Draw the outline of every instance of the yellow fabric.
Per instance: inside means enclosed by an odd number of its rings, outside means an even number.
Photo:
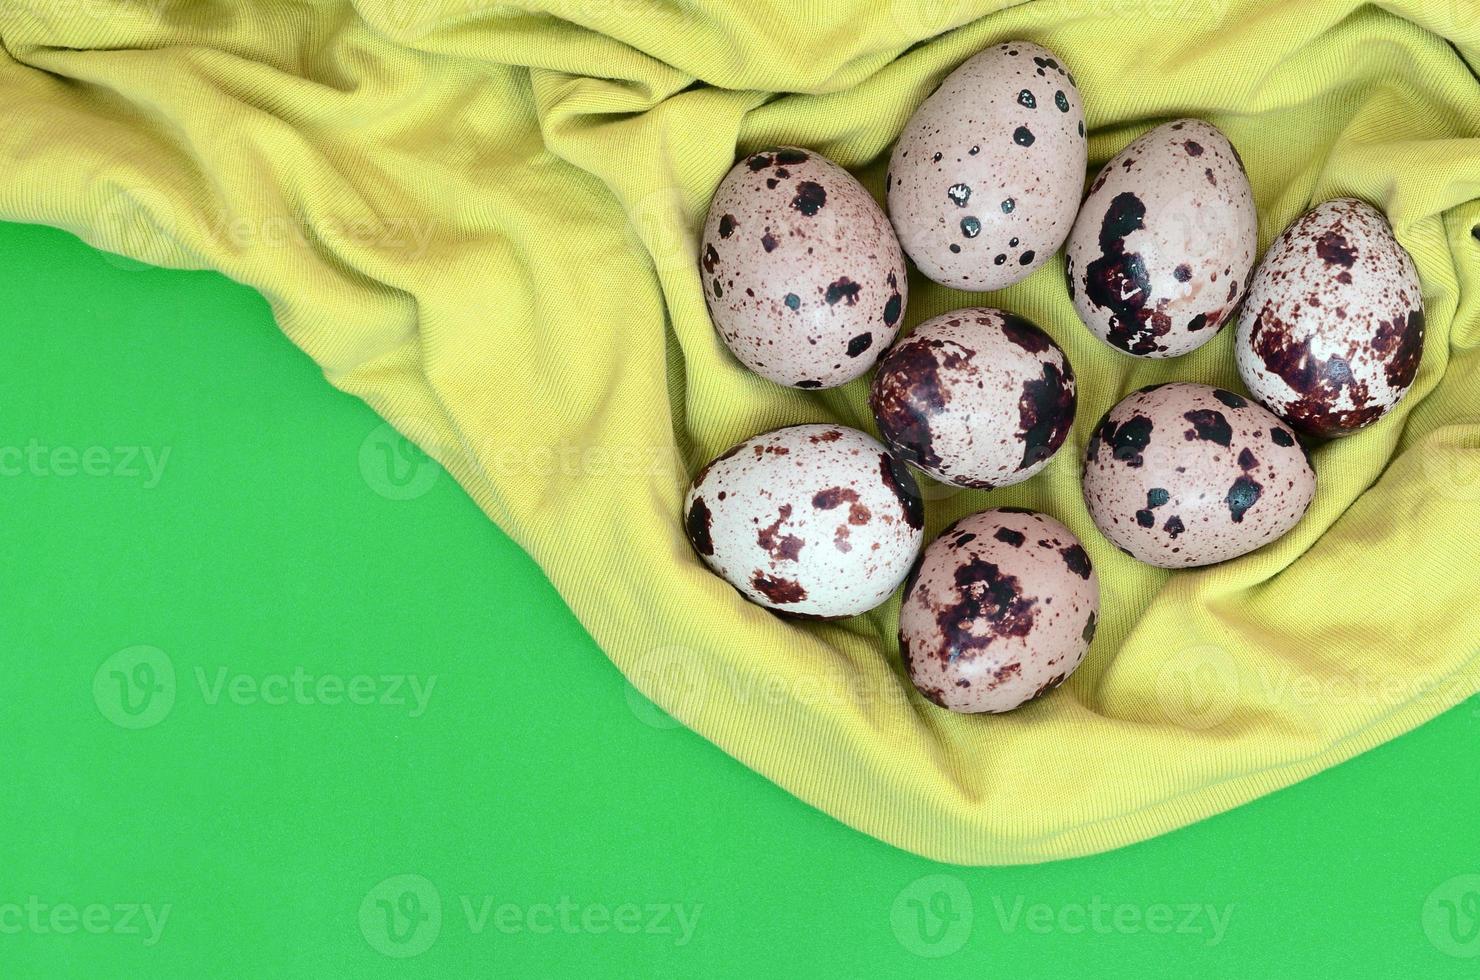
[[[865,832],[933,858],[968,864],[1046,861],[1154,836],[1284,786],[1407,730],[1480,689],[1477,518],[1480,514],[1480,242],[1480,21],[1472,0],[1043,0],[1014,4],[984,0],[524,0],[519,5],[400,0],[283,4],[21,0],[0,12],[0,218],[62,225],[105,249],[163,265],[214,268],[263,292],[284,329],[339,387],[361,397],[444,463],[487,513],[537,559],[594,637],[638,687],[704,736],[800,797]],[[1396,413],[1366,432],[1316,449],[1317,500],[1297,530],[1261,552],[1219,567],[1168,575],[1122,556],[1092,529],[1078,490],[1078,459],[1095,419],[1133,386],[1185,378],[1238,388],[1229,330],[1194,355],[1169,362],[1134,361],[1098,344],[1075,320],[1058,259],[1020,286],[990,296],[955,293],[912,277],[906,326],[962,304],[1003,305],[1042,323],[1068,351],[1080,380],[1080,413],[1071,441],[1040,477],[993,494],[927,488],[929,532],[984,505],[1033,506],[1063,519],[1084,539],[1103,581],[1102,625],[1085,664],[1060,692],[1009,717],[952,717],[909,692],[893,640],[898,602],[843,624],[790,624],[746,603],[697,563],[681,533],[678,508],[689,471],[741,438],[780,424],[833,419],[872,431],[861,381],[825,394],[783,390],[742,370],[712,331],[693,259],[708,196],[738,154],[780,141],[815,148],[854,170],[877,196],[892,139],[939,79],[983,46],[1018,37],[1055,49],[1079,78],[1096,166],[1157,121],[1194,114],[1223,126],[1246,158],[1260,210],[1262,248],[1312,202],[1354,194],[1384,207],[1421,271],[1431,327],[1418,380]],[[498,651],[559,672],[549,650]]]

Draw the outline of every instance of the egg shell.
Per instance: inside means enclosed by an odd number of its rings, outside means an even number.
[[[1173,568],[1205,565],[1238,557],[1273,541],[1294,527],[1307,510],[1315,490],[1315,476],[1296,436],[1266,409],[1234,392],[1194,383],[1173,383],[1146,387],[1127,396],[1104,415],[1094,431],[1086,449],[1083,492],[1093,522],[1106,537],[1131,556],[1155,566]]]
[[[1421,285],[1414,265],[1381,212],[1365,202],[1348,198],[1325,202],[1294,222],[1272,246],[1256,273],[1236,332],[1235,349],[1239,373],[1252,395],[1301,432],[1324,437],[1346,436],[1382,418],[1406,394],[1416,375],[1423,352],[1425,324]]]
[[[924,275],[938,283],[965,290],[996,290],[1018,282],[1046,263],[1064,241],[1076,214],[1087,160],[1087,142],[1082,104],[1073,76],[1054,53],[1034,43],[1011,42],[989,48],[964,62],[915,111],[895,145],[886,182],[887,208],[902,246]]]
[[[749,600],[787,614],[831,618],[860,614],[884,602],[907,576],[923,538],[923,506],[917,485],[904,465],[894,460],[877,440],[854,429],[834,425],[808,424],[779,429],[745,440],[708,464],[695,478],[684,501],[685,533],[705,563]]]
[[[712,200],[702,234],[700,272],[711,318],[730,351],[748,368],[777,383],[798,388],[831,388],[856,378],[873,366],[896,336],[908,296],[905,259],[883,210],[850,173],[814,151],[782,146],[756,153],[739,162],[723,179]]]
[[[959,486],[986,489],[1020,483],[1041,470],[1064,441],[1074,422],[1076,403],[1075,376],[1066,354],[1042,329],[1020,316],[996,309],[972,308],[951,312],[924,322],[885,356],[871,386],[870,404],[880,431],[893,453],[939,480]]]
[[[1175,357],[1189,352],[1210,341],[1231,318],[1250,281],[1257,248],[1257,211],[1242,159],[1223,133],[1206,121],[1185,119],[1155,128],[1130,144],[1100,171],[1075,221],[1066,246],[1066,275],[1069,291],[1080,318],[1095,336],[1125,353],[1152,358]]]
[[[1099,606],[1099,580],[1081,543],[1063,524],[1048,516],[1012,507],[976,513],[948,527],[925,551],[919,567],[908,581],[900,613],[899,636],[902,659],[914,685],[934,704],[962,713],[1005,712],[1061,684],[1082,662],[1096,631]]]

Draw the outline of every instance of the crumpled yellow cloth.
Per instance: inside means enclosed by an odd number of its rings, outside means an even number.
[[[1480,689],[1480,539],[1480,142],[1480,23],[1471,0],[1038,0],[1014,4],[989,0],[536,0],[492,4],[399,0],[286,4],[22,0],[0,7],[0,218],[65,226],[105,249],[163,265],[214,268],[263,292],[282,327],[338,387],[361,397],[444,463],[493,520],[534,556],[605,651],[642,691],[729,753],[839,820],[906,849],[963,864],[1041,861],[1101,850],[1159,834],[1291,783],[1415,726]],[[739,439],[780,424],[833,419],[872,431],[862,380],[832,393],[785,391],[746,372],[728,354],[709,323],[695,263],[695,239],[709,196],[738,153],[781,142],[815,148],[855,171],[877,196],[891,142],[936,81],[984,45],[1018,37],[1049,45],[1073,68],[1084,94],[1095,166],[1159,120],[1194,114],[1224,127],[1246,160],[1259,205],[1263,247],[1312,202],[1352,194],[1382,206],[1420,268],[1430,323],[1423,364],[1408,399],[1376,427],[1314,451],[1320,486],[1309,516],[1279,543],[1226,565],[1172,575],[1134,563],[1094,532],[1078,490],[1079,457],[1094,420],[1132,387],[1185,378],[1238,389],[1229,330],[1195,354],[1165,363],[1131,360],[1100,345],[1074,319],[1059,258],[1012,290],[968,296],[912,279],[906,326],[962,304],[1004,305],[1042,324],[1068,351],[1080,380],[1080,418],[1065,450],[1028,484],[987,494],[926,487],[929,531],[988,504],[1029,506],[1058,516],[1084,539],[1103,581],[1102,625],[1085,664],[1059,692],[1007,717],[956,717],[930,706],[908,689],[895,650],[897,599],[871,615],[836,624],[790,623],[748,604],[695,560],[680,529],[679,505],[689,472]],[[556,652],[500,649],[490,653],[533,660]]]

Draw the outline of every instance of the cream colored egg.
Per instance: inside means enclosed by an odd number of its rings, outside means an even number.
[[[1183,355],[1207,343],[1230,320],[1251,278],[1257,246],[1257,211],[1241,158],[1223,133],[1206,121],[1186,119],[1160,126],[1131,143],[1101,170],[1082,206],[1066,245],[1066,276],[1071,297],[1082,321],[1095,336],[1125,353],[1148,358],[1165,358]]]
[[[857,430],[836,425],[808,424],[779,429],[745,440],[707,465],[694,479],[683,504],[686,536],[707,566],[753,602],[787,614],[831,618],[866,612],[884,602],[904,580],[921,546],[924,512],[918,488],[906,467],[893,459],[879,442]]]
[[[1110,541],[1140,561],[1169,568],[1207,565],[1243,555],[1276,540],[1299,522],[1312,501],[1316,477],[1293,433],[1266,409],[1232,392],[1193,382],[1149,386],[1127,396],[1102,417],[1087,446],[1082,490],[1093,522]]]
[[[1061,446],[1073,425],[1077,405],[1074,373],[1065,353],[1039,326],[1010,312],[985,308],[970,308],[947,313],[921,324],[883,358],[871,388],[870,404],[882,436],[894,453],[939,480],[959,486],[986,489],[1020,483],[1039,472]]]
[[[970,58],[950,74],[909,120],[893,151],[886,185],[888,211],[902,246],[924,275],[936,282],[963,290],[996,290],[1017,282],[1045,264],[1063,243],[1078,207],[1087,157],[1083,109],[1073,76],[1053,52],[1029,42],[1000,43]]]
[[[1395,406],[1412,385],[1424,351],[1425,317],[1421,286],[1414,263],[1395,237],[1383,213],[1355,198],[1325,202],[1293,223],[1272,246],[1256,273],[1238,327],[1234,349],[1240,374],[1252,395],[1295,428],[1310,435],[1329,437],[1348,435],[1378,420]]]
[[[801,388],[830,388],[846,383],[869,370],[894,340],[905,307],[907,288],[905,260],[886,216],[867,190],[845,170],[811,150],[781,147],[750,154],[728,173],[714,195],[702,233],[700,271],[711,318],[727,346],[745,366],[776,383]]]
[[[1081,543],[1063,524],[1044,514],[1006,508],[976,513],[950,526],[926,549],[919,568],[907,584],[900,612],[899,635],[902,660],[915,686],[933,703],[954,711],[968,713],[1009,711],[1057,686],[1081,664],[1096,631],[1099,605],[1099,580]]]

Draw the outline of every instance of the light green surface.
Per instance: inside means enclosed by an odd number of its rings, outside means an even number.
[[[1480,797],[1480,702],[1466,702],[1423,728],[1293,788],[1174,834],[1098,857],[1031,867],[960,870],[881,845],[799,802],[644,703],[580,628],[533,563],[491,526],[446,475],[408,455],[392,470],[377,467],[382,424],[363,404],[333,391],[277,331],[261,298],[212,274],[156,271],[94,252],[57,230],[0,225],[8,357],[0,379],[0,582],[6,791],[0,795],[0,976],[10,978],[503,976],[1474,977],[1480,943],[1480,843],[1472,828]],[[222,667],[233,677],[415,675],[434,685],[425,705],[270,704],[211,690]],[[176,672],[174,703],[150,727],[127,729],[108,681],[120,649],[155,646]],[[388,943],[375,899],[428,891],[379,883],[402,874],[422,875],[441,903],[441,920]],[[119,447],[144,447],[166,461],[158,482],[130,473]],[[67,476],[67,452],[104,446],[112,464]],[[643,906],[635,935],[599,928],[624,906]],[[61,929],[96,902],[110,907],[93,931]],[[165,920],[159,933],[114,907],[147,905]],[[952,931],[910,901],[941,911],[961,915]],[[1443,901],[1469,902],[1452,930]],[[41,463],[10,464],[34,440]],[[676,923],[680,906],[695,924],[685,943]],[[655,933],[648,905],[667,909]]]
[[[99,247],[169,266],[214,269],[264,295],[281,330],[343,390],[355,394],[449,469],[479,507],[531,555],[602,649],[642,691],[735,758],[848,825],[922,855],[967,865],[1029,863],[1106,850],[1167,832],[1293,783],[1405,732],[1480,689],[1480,574],[1473,535],[1480,493],[1456,476],[1480,460],[1480,199],[1480,25],[1457,0],[1032,1],[678,0],[655,4],[544,0],[470,7],[460,0],[154,5],[95,0],[0,6],[0,218],[69,228]],[[1039,322],[1068,353],[1078,382],[1078,420],[1062,451],[1034,479],[999,491],[927,492],[926,534],[984,506],[1023,505],[1058,517],[1083,540],[1103,588],[1098,631],[1084,664],[1052,695],[1000,718],[948,715],[915,695],[898,660],[894,601],[845,622],[792,624],[744,602],[697,560],[680,529],[680,497],[697,466],[745,437],[786,422],[829,421],[871,429],[863,378],[833,391],[784,390],[744,370],[724,348],[705,310],[696,232],[713,190],[739,153],[782,142],[832,157],[880,195],[889,148],[912,113],[945,74],[988,45],[1023,37],[1043,43],[1076,75],[1086,108],[1090,163],[1097,166],[1154,123],[1191,114],[1221,126],[1247,162],[1264,245],[1312,203],[1353,194],[1382,207],[1421,273],[1428,326],[1422,363],[1407,398],[1370,430],[1314,449],[1316,499],[1292,532],[1240,560],[1171,575],[1123,556],[1092,528],[1081,494],[1078,460],[1097,417],[1131,388],[1182,379],[1238,389],[1228,329],[1188,357],[1154,363],[1119,356],[1077,323],[1056,259],[1019,284],[987,296],[944,290],[913,274],[903,328],[950,309],[986,301]],[[440,602],[426,579],[380,600]],[[315,525],[296,538],[336,539]]]

